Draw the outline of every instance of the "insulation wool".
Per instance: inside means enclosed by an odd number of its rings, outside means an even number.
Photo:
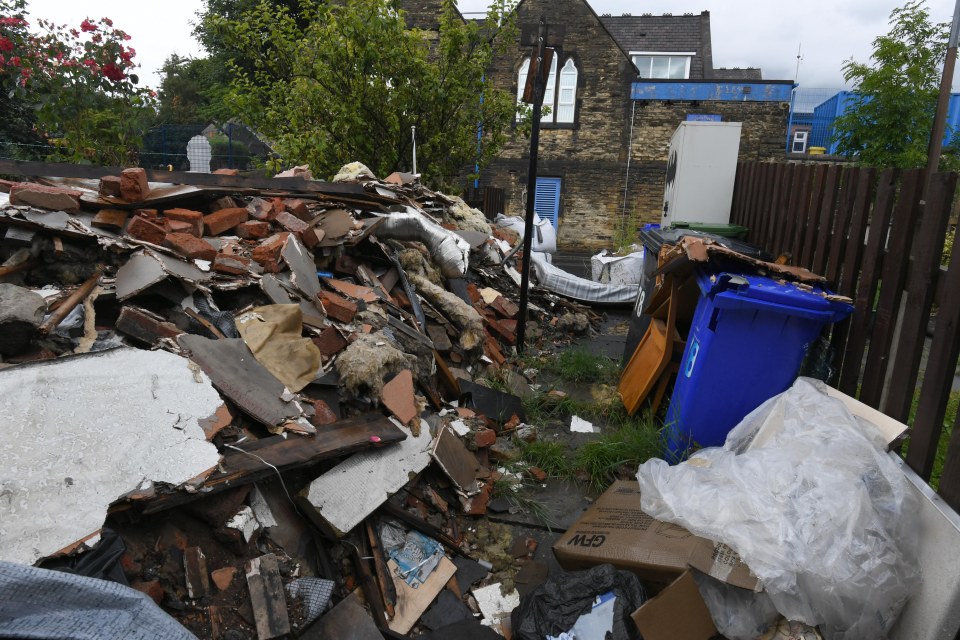
[[[487,234],[492,234],[492,230],[483,213],[479,210],[471,207],[464,202],[461,198],[448,196],[454,202],[446,211],[448,217],[462,230],[469,231],[474,231]]]
[[[341,353],[336,362],[336,370],[340,376],[340,380],[348,394],[358,398],[368,393],[378,403],[381,398],[385,378],[396,374],[405,369],[413,369],[416,365],[416,359],[397,349],[393,342],[381,332],[363,335],[351,344]]]
[[[419,293],[448,317],[461,331],[459,342],[462,347],[468,351],[481,348],[484,340],[483,320],[479,314],[472,306],[468,305],[455,295],[437,286],[422,276],[415,274],[409,274],[409,278]]]
[[[372,180],[378,180],[370,169],[360,162],[352,162],[342,167],[332,181],[336,183],[351,182],[367,179]]]

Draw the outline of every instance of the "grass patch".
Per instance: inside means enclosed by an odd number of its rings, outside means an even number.
[[[550,476],[568,476],[572,470],[565,446],[559,442],[537,441],[527,443],[521,441],[520,445],[522,453],[522,459],[530,465],[538,467]]]
[[[577,348],[565,350],[556,357],[547,357],[543,359],[542,364],[544,370],[557,376],[564,382],[578,383],[585,382],[612,383],[618,378],[620,371],[619,364],[608,357],[592,353],[584,349]]]
[[[617,479],[618,473],[628,468],[632,474],[640,464],[652,458],[661,457],[664,449],[663,437],[655,424],[647,417],[629,417],[614,431],[605,433],[598,440],[588,443],[580,448],[574,460],[575,467],[584,471],[591,486],[598,490],[603,490],[612,482]]]
[[[942,476],[954,422],[960,407],[960,391],[952,391],[949,396],[945,410],[941,433],[938,443],[930,479],[928,483],[935,491],[939,489],[939,483]],[[907,423],[913,428],[918,406],[922,381],[922,377],[918,382],[915,390]],[[910,445],[910,439],[906,438],[901,455],[905,458]]]

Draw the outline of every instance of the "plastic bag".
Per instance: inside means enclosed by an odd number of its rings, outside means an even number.
[[[548,636],[558,636],[569,631],[581,615],[591,611],[596,597],[612,591],[615,597],[612,632],[607,636],[615,640],[632,640],[640,637],[630,616],[646,599],[643,588],[635,575],[627,571],[620,571],[607,563],[584,571],[553,574],[546,582],[522,598],[519,605],[512,613],[511,620],[514,637],[523,640],[542,640]]]
[[[921,578],[916,560],[915,505],[904,474],[886,453],[879,431],[859,423],[843,404],[820,391],[816,382],[802,377],[786,392],[765,402],[729,433],[724,448],[703,449],[686,462],[672,467],[660,459],[642,464],[638,472],[642,509],[653,517],[684,526],[696,534],[730,545],[761,580],[778,611],[789,619],[819,626],[828,640],[883,639]]]
[[[717,630],[728,640],[756,640],[782,617],[773,605],[768,593],[764,591],[759,593],[730,585],[694,570],[693,575],[700,593],[710,613]]]

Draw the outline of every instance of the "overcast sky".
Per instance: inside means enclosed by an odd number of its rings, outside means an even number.
[[[801,87],[843,87],[842,63],[850,58],[865,62],[869,57],[873,38],[888,31],[888,18],[892,9],[903,4],[904,0],[807,0],[796,2],[744,0],[594,0],[591,4],[597,13],[621,14],[711,12],[713,59],[716,67],[761,67],[765,79],[795,79],[798,46],[803,47],[798,79]],[[156,72],[171,53],[196,56],[203,54],[191,34],[195,13],[202,3],[198,0],[168,0],[158,5],[127,0],[28,0],[30,14],[76,25],[86,17],[111,17],[118,27],[130,32],[141,68],[142,82],[155,86],[160,82]],[[952,18],[955,2],[951,0],[927,0],[933,20],[946,22]],[[460,0],[459,5],[463,12],[484,11],[486,0]]]

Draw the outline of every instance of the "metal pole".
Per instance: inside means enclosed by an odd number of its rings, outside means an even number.
[[[413,147],[413,174],[416,175],[417,173],[417,166],[416,143],[416,125],[411,125],[411,131]]]
[[[957,54],[958,38],[960,38],[960,0],[957,0],[941,80],[939,96],[928,151],[927,176],[927,185],[931,177],[938,169],[946,123],[946,113],[948,108]]]
[[[519,309],[517,329],[517,352],[523,354],[525,343],[525,327],[527,315],[530,259],[534,221],[534,213],[537,173],[537,163],[541,113],[544,87],[541,81],[546,34],[546,24],[542,15],[539,22],[536,57],[537,65],[534,81],[534,101],[533,105],[530,158],[529,162],[526,213],[524,230]]]

